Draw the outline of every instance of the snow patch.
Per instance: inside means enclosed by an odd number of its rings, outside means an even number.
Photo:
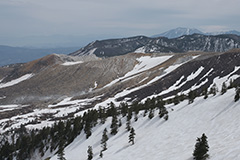
[[[204,69],[205,68],[201,66],[196,72],[191,74],[191,75],[187,77],[187,81],[189,81],[195,79]]]
[[[4,88],[12,86],[17,84],[28,79],[29,79],[35,75],[33,74],[27,74],[14,80],[12,80],[6,83],[0,83],[0,88]]]
[[[144,46],[142,47],[141,47],[135,50],[134,53],[145,53],[145,49],[146,51],[145,46]]]
[[[103,86],[105,87],[103,88],[108,87],[114,84],[127,78],[134,78],[130,76],[132,76],[140,73],[150,69],[159,65],[166,61],[172,57],[172,55],[170,56],[161,56],[157,57],[145,56],[138,58],[137,61],[140,62],[136,65],[135,66],[132,70],[124,75],[124,76],[114,80],[105,86]]]
[[[83,61],[78,61],[74,62],[66,62],[60,65],[66,66],[69,66],[83,63]]]

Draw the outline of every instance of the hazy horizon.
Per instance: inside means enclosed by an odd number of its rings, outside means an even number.
[[[185,0],[180,1],[172,0],[167,1],[161,0],[152,0],[148,1],[138,0],[124,0],[120,1],[104,0],[99,1],[95,0],[8,0],[0,0],[0,18],[1,22],[0,29],[0,44],[18,46],[59,46],[63,45],[68,46],[82,46],[95,40],[100,39],[117,38],[134,36],[139,35],[144,35],[149,36],[161,33],[177,27],[195,28],[205,32],[213,32],[231,30],[240,30],[240,22],[236,20],[240,19],[240,1],[236,0],[231,0],[227,1],[221,0],[205,0],[201,1]]]

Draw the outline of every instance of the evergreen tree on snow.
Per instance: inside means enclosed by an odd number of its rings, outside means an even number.
[[[100,151],[100,155],[99,155],[102,159],[103,155],[103,151]]]
[[[132,143],[132,146],[134,144],[135,134],[136,136],[134,128],[131,128],[129,136],[129,143]]]
[[[168,114],[168,112],[166,108],[167,107],[161,106],[163,107],[159,108],[159,117],[162,118],[166,115]]]
[[[188,96],[189,104],[193,103],[195,98],[196,98],[196,94],[195,91],[190,90],[188,94]]]
[[[195,160],[205,160],[209,158],[209,156],[207,152],[209,151],[209,148],[207,138],[205,134],[203,133],[201,138],[197,138],[197,141],[195,145],[195,149],[193,153],[194,159]]]
[[[176,94],[173,100],[174,104],[175,105],[179,104],[179,98],[178,94]]]
[[[88,146],[88,150],[87,151],[88,155],[88,159],[86,160],[92,160],[93,156],[93,153],[92,146]]]
[[[116,135],[118,131],[118,122],[117,115],[113,115],[112,118],[112,122],[110,127],[111,129],[111,133],[112,135]]]
[[[58,153],[57,155],[59,160],[66,160],[64,156],[65,155],[64,150],[63,143],[61,139],[60,143]]]
[[[151,108],[148,116],[149,119],[152,119],[154,116],[154,110],[152,109]]]
[[[214,83],[212,87],[210,89],[210,94],[213,94],[215,96],[218,91],[218,89],[215,83]]]
[[[107,129],[105,128],[103,132],[102,138],[101,141],[102,151],[108,150],[107,149],[107,144],[108,138],[107,133]]]
[[[209,98],[208,97],[208,89],[206,87],[203,92],[204,98],[205,99]]]
[[[235,98],[234,96],[234,101],[237,102],[240,98],[240,87],[237,87],[236,89]]]
[[[227,92],[227,87],[225,82],[223,82],[222,85],[221,93],[222,95]]]
[[[131,129],[131,120],[129,119],[127,119],[126,126],[127,131],[130,131]]]

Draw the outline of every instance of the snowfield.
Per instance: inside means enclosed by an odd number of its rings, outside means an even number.
[[[75,62],[66,62],[61,65],[65,66],[69,66],[83,63],[83,61],[77,61]]]
[[[195,99],[194,103],[190,104],[189,105],[187,100],[177,105],[167,105],[169,112],[169,119],[166,121],[158,118],[158,111],[155,111],[155,117],[150,120],[148,116],[144,117],[142,116],[143,112],[140,112],[138,121],[135,123],[133,117],[131,125],[135,130],[136,136],[134,145],[129,145],[128,140],[129,132],[125,130],[126,125],[125,123],[126,119],[122,118],[122,124],[116,136],[112,136],[108,134],[109,138],[107,142],[107,150],[103,152],[103,159],[106,160],[135,160],[192,160],[192,155],[196,141],[196,138],[205,133],[208,138],[210,160],[235,160],[240,159],[240,123],[239,119],[240,115],[240,101],[236,102],[233,101],[236,90],[232,89],[227,91],[224,95],[220,95],[214,96],[210,95],[208,99],[204,100],[202,96]],[[92,135],[89,139],[85,139],[85,134],[81,133],[70,145],[65,148],[65,158],[68,160],[83,160],[87,159],[87,150],[88,146],[93,146],[94,160],[101,159],[99,156],[101,148],[100,142],[104,128],[107,128],[108,132],[110,133],[111,118],[108,118],[105,124],[97,127],[93,128]],[[57,160],[56,154],[51,160]]]
[[[131,71],[124,75],[124,76],[114,80],[105,86],[103,87],[108,87],[120,81],[125,80],[127,79],[125,78],[133,78],[134,75],[140,74],[140,73],[150,69],[159,65],[166,61],[172,57],[172,55],[170,56],[163,56],[155,57],[147,56],[143,56],[137,59],[138,62],[140,62],[136,65],[135,66]]]
[[[14,80],[10,81],[6,83],[0,83],[0,88],[3,88],[15,85],[19,83],[28,79],[29,79],[35,75],[33,74],[27,74]]]

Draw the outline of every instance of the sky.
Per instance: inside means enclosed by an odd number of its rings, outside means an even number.
[[[66,40],[74,37],[81,37],[87,41],[93,40],[98,37],[103,38],[128,37],[138,35],[143,35],[150,36],[164,32],[171,29],[179,27],[196,28],[202,31],[206,32],[230,30],[240,30],[240,0],[165,0],[79,0],[0,0],[0,44],[8,44],[22,40],[22,45],[27,42],[26,37],[28,37],[28,41],[37,41],[37,37],[44,39],[60,40],[64,35]]]

